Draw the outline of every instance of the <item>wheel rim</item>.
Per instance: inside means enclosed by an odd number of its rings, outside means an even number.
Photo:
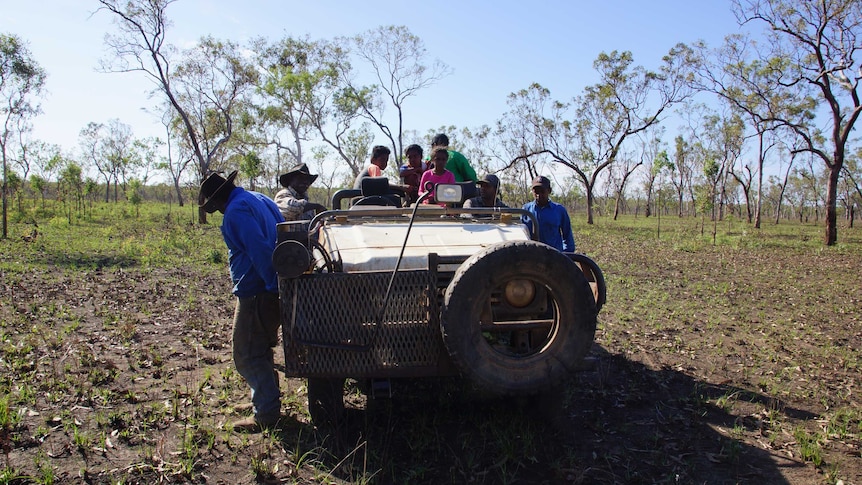
[[[560,328],[560,311],[554,294],[547,286],[534,279],[530,279],[534,289],[533,301],[525,305],[519,300],[510,303],[507,299],[507,293],[511,293],[511,282],[516,281],[523,286],[524,277],[504,281],[494,287],[487,296],[479,321],[481,340],[491,351],[505,358],[526,359],[542,353],[551,346]],[[519,294],[518,298],[524,297]]]

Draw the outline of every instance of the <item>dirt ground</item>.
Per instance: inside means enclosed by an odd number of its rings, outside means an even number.
[[[600,315],[592,368],[576,375],[558,391],[527,399],[500,399],[479,395],[456,380],[393,383],[394,397],[367,402],[357,392],[349,396],[352,425],[339,442],[316,435],[305,410],[304,381],[282,377],[285,422],[274,433],[243,435],[224,430],[224,424],[241,416],[233,407],[248,401],[247,390],[233,370],[230,354],[230,324],[233,306],[227,274],[222,270],[111,268],[82,271],[56,265],[50,271],[0,272],[2,374],[16,392],[8,407],[19,418],[0,434],[7,473],[1,483],[507,483],[825,483],[862,484],[859,353],[862,331],[858,256],[806,255],[805,262],[779,254],[763,262],[765,252],[727,251],[712,255],[715,259],[708,269],[699,255],[668,256],[647,267],[636,260],[614,261],[607,248],[605,274],[626,271],[625,277],[609,277],[608,303]],[[814,288],[831,269],[845,291],[825,301]],[[829,432],[836,408],[855,410],[846,421],[849,433]],[[746,271],[775,281],[772,287],[750,287],[737,276]],[[820,460],[805,452],[804,436],[819,436]],[[702,306],[715,299],[714,291],[721,291],[722,308],[705,315]]]

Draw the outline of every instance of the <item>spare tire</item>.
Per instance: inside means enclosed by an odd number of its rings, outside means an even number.
[[[459,267],[446,291],[441,319],[443,339],[451,357],[462,373],[482,388],[501,394],[534,393],[552,386],[581,366],[595,336],[597,313],[596,303],[589,285],[581,269],[566,256],[550,246],[534,241],[507,241],[487,248],[473,255]]]

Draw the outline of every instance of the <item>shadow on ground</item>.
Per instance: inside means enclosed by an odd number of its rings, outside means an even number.
[[[769,446],[770,425],[767,416],[809,420],[815,416],[786,406],[770,397],[731,386],[709,384],[672,369],[654,370],[596,347],[596,368],[578,374],[559,390],[528,398],[487,397],[454,380],[423,380],[394,382],[392,399],[369,399],[364,409],[348,409],[348,424],[324,439],[334,476],[350,481],[373,475],[373,483],[794,483],[793,476],[814,476],[812,468]],[[714,403],[728,398],[745,403],[744,409],[763,409],[763,413],[735,413]]]

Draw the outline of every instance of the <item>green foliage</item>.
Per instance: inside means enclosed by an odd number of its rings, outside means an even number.
[[[59,205],[55,210],[32,209],[25,221],[37,220],[39,234],[30,241],[22,240],[23,235],[32,235],[33,226],[24,221],[11,225],[10,243],[16,250],[0,253],[0,267],[16,260],[15,255],[31,255],[30,260],[45,265],[58,265],[73,268],[88,268],[181,265],[220,265],[225,261],[224,246],[217,224],[221,221],[216,214],[211,225],[199,225],[186,222],[196,216],[196,207],[189,207],[187,217],[173,205],[143,202],[136,205],[130,201],[117,203],[94,203],[92,209],[80,216],[68,217]],[[37,253],[43,256],[31,256]]]

